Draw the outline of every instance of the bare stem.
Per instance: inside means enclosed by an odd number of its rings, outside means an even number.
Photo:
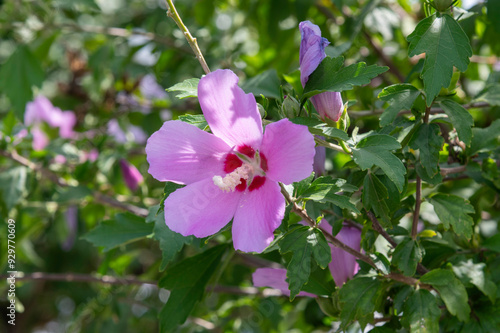
[[[391,245],[394,249],[397,245],[397,244],[391,236],[387,233],[373,213],[371,211],[367,211],[367,215],[372,222],[372,226],[375,231],[376,231],[386,239]]]
[[[347,151],[342,147],[318,138],[315,135],[315,141],[318,145],[323,146],[330,149],[334,150],[338,152],[345,153],[351,153]],[[347,147],[346,148],[347,150]]]
[[[36,172],[39,172],[44,177],[45,177],[59,186],[63,187],[67,187],[71,186],[68,182],[53,172],[37,164],[32,162],[24,157],[20,155],[14,150],[12,152],[0,151],[0,155],[10,159]],[[124,202],[119,201],[111,197],[101,193],[97,191],[94,191],[92,197],[93,195],[94,200],[100,203],[120,209],[142,217],[147,217],[148,213],[147,209],[129,204]]]
[[[368,116],[372,116],[381,114],[385,111],[383,109],[379,109],[377,110],[362,110],[358,111],[352,110],[349,111],[349,116],[354,118],[359,117]],[[478,103],[464,104],[463,107],[467,109],[474,108],[485,108],[490,106],[491,105],[485,102],[476,102]],[[437,108],[431,108],[430,110],[430,114],[440,114],[444,113],[444,110],[436,107]],[[409,114],[411,114],[411,110],[403,110],[398,113],[398,115]]]
[[[210,70],[208,66],[198,45],[196,38],[193,37],[183,22],[176,9],[174,5],[172,0],[166,0],[168,9],[167,11],[167,15],[172,18],[184,35],[194,53],[196,57],[200,63],[203,69],[206,74],[210,73]]]

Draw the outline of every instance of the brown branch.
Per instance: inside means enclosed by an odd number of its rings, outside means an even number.
[[[417,235],[417,231],[419,218],[421,202],[421,196],[422,184],[421,179],[417,174],[416,179],[416,196],[415,211],[414,211],[412,224],[411,235],[412,239],[415,240]]]
[[[397,245],[397,244],[393,238],[387,233],[373,213],[370,211],[366,211],[367,215],[372,222],[372,226],[374,230],[384,237],[391,245],[394,249]]]
[[[14,150],[11,152],[4,151],[0,151],[0,155],[10,159],[32,170],[41,174],[45,177],[59,186],[63,187],[67,187],[71,186],[68,182],[53,172],[31,161],[20,155]],[[96,202],[126,211],[141,217],[148,217],[148,210],[144,208],[136,206],[123,202],[117,200],[111,197],[94,190],[92,196]]]

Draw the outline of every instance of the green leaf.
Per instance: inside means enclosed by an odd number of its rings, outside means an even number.
[[[375,277],[356,277],[348,281],[340,290],[340,302],[343,303],[341,313],[342,327],[345,328],[354,320],[358,320],[362,330],[369,323],[373,321],[373,314],[383,300],[384,285]]]
[[[458,317],[458,319],[465,322],[469,319],[470,309],[468,302],[468,297],[466,289],[463,285],[454,275],[451,271],[442,269],[435,269],[422,276],[420,280],[423,283],[432,285],[439,293],[449,312]]]
[[[139,217],[129,213],[120,213],[115,215],[114,219],[101,222],[98,226],[83,236],[82,238],[92,243],[96,246],[103,246],[105,251],[107,251],[121,245],[136,241],[151,234],[153,230],[153,226],[145,222],[144,218]]]
[[[457,196],[449,194],[437,193],[428,199],[433,206],[434,210],[446,229],[449,229],[451,225],[456,233],[464,236],[468,239],[470,239],[473,231],[472,228],[474,223],[472,218],[469,214],[473,214],[475,211],[472,205],[470,205],[469,201]]]
[[[331,58],[327,56],[310,76],[305,86],[301,101],[303,103],[305,99],[320,93],[327,91],[339,92],[352,89],[355,86],[367,84],[376,76],[387,71],[389,67],[385,67],[374,65],[368,66],[363,62],[358,63],[342,68],[343,62],[343,57]]]
[[[383,183],[379,180],[377,176],[371,173],[369,173],[365,176],[363,186],[362,199],[363,205],[366,210],[373,210],[376,216],[380,218],[383,226],[387,228],[391,227],[390,218],[390,210],[387,204],[388,197],[388,193],[387,189]]]
[[[158,287],[170,290],[170,295],[168,300],[159,314],[160,328],[160,333],[172,331],[185,321],[195,306],[197,302],[202,299],[207,285],[219,264],[222,257],[226,251],[227,245],[223,244],[214,247],[196,256],[190,257],[171,267],[159,281]]]
[[[319,120],[312,118],[300,117],[290,119],[291,122],[296,124],[303,125],[307,126],[312,134],[320,135],[331,138],[338,139],[345,141],[349,140],[349,137],[346,132],[337,128],[331,127]]]
[[[32,53],[27,46],[22,45],[17,47],[15,51],[0,68],[0,90],[6,94],[10,101],[14,109],[16,115],[20,120],[24,119],[25,104],[33,99],[33,94],[32,90],[33,86],[39,87],[42,85],[45,75],[40,62]]]
[[[473,126],[474,122],[473,118],[469,111],[459,104],[452,100],[446,99],[439,103],[443,110],[448,116],[451,122],[457,131],[459,139],[464,142],[469,147],[471,143],[472,133],[471,127]]]
[[[334,204],[343,209],[348,209],[355,212],[359,214],[359,210],[350,202],[348,197],[344,195],[335,194],[345,187],[349,190],[354,190],[358,189],[348,184],[346,186],[346,181],[342,179],[334,179],[330,177],[320,177],[313,181],[307,189],[300,196],[301,198],[321,202],[330,202]]]
[[[2,172],[0,174],[0,193],[8,213],[20,200],[27,196],[28,193],[27,188],[27,183],[28,169],[22,166],[18,166]]]
[[[203,130],[208,127],[208,123],[205,119],[204,115],[200,114],[190,115],[192,114],[184,114],[186,115],[181,115],[179,116],[179,120],[193,125]]]
[[[420,54],[425,53],[425,60],[421,76],[424,82],[424,90],[426,94],[427,107],[431,105],[434,99],[439,93],[441,89],[449,86],[453,73],[453,65],[461,72],[466,71],[472,55],[472,51],[468,37],[457,22],[449,14],[435,14],[426,18],[419,22],[415,29],[406,39],[410,42],[409,49],[409,56],[412,57]]]
[[[261,95],[272,98],[279,99],[280,97],[280,86],[281,82],[275,69],[270,69],[260,74],[245,81],[241,84],[241,88],[247,93],[253,93],[254,95],[259,97]]]
[[[484,295],[488,297],[492,303],[495,303],[497,288],[495,284],[491,280],[487,279],[484,272],[484,268],[486,267],[486,263],[475,263],[471,259],[462,262],[452,267],[453,271],[460,280],[465,283],[470,283],[476,286]]]
[[[304,284],[308,282],[311,271],[311,267],[312,259],[323,269],[327,267],[331,260],[331,250],[322,232],[317,228],[313,228],[305,226],[298,226],[289,230],[279,242],[280,254],[292,253],[292,258],[287,267],[287,275],[290,292],[290,299],[293,300],[297,294],[301,291]]]
[[[372,135],[365,138],[358,143],[356,147],[352,149],[354,161],[359,165],[362,170],[368,169],[375,165],[381,168],[383,172],[387,175],[396,186],[401,193],[404,188],[406,169],[400,159],[390,152],[391,150],[400,149],[401,147],[398,141],[389,135]]]
[[[159,241],[159,246],[162,253],[162,261],[159,270],[163,271],[166,267],[174,258],[177,253],[183,248],[185,244],[190,244],[193,240],[193,236],[186,237],[180,234],[170,230],[167,226],[165,222],[164,213],[160,212],[156,217],[154,221],[155,222],[153,232],[154,232],[153,237]]]
[[[394,264],[401,270],[404,275],[408,276],[412,276],[415,274],[418,263],[422,260],[422,251],[419,247],[418,243],[414,240],[410,238],[405,238],[402,242],[397,245],[394,251],[392,256]]]
[[[470,147],[468,147],[467,152],[468,156],[472,156],[479,152],[489,150],[494,150],[499,145],[500,133],[500,119],[496,119],[496,120],[492,122],[490,126],[486,128],[472,128],[472,135],[473,135]]]
[[[436,124],[427,124],[423,123],[413,135],[409,143],[410,148],[419,149],[419,162],[424,171],[426,172],[429,178],[433,178],[439,171],[439,153],[441,150],[444,143],[444,139],[440,134],[440,127]]]
[[[310,186],[311,183],[314,178],[314,171],[310,176],[304,179],[299,182],[294,182],[293,185],[293,195],[294,197],[298,197],[302,195]]]
[[[177,91],[181,92],[176,95],[177,98],[181,99],[189,97],[197,97],[197,93],[198,93],[197,89],[198,85],[200,79],[196,78],[190,78],[192,79],[183,80],[185,81],[176,84],[166,89],[166,91],[172,92],[173,91]]]
[[[420,91],[411,84],[397,84],[384,88],[380,94],[377,96],[384,101],[388,102],[389,106],[384,111],[380,117],[380,126],[385,126],[391,124],[395,119],[399,111],[404,110],[410,110],[412,107],[416,99],[420,95]]]
[[[500,254],[500,234],[495,234],[495,235],[485,240],[482,245],[483,247],[488,249],[492,251],[499,252]]]
[[[493,106],[500,106],[500,84],[496,83],[497,84],[493,84],[486,87],[474,98],[474,102],[485,102]]]
[[[403,325],[410,328],[410,332],[415,333],[439,333],[439,319],[441,315],[441,311],[438,306],[436,298],[428,290],[422,289],[418,289],[408,298],[404,305],[402,320]]]

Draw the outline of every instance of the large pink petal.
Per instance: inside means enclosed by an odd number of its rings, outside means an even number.
[[[272,241],[274,237],[273,231],[280,225],[284,215],[285,205],[285,201],[280,191],[280,187],[276,182],[266,179],[265,183],[257,190],[244,192],[235,214],[232,228],[234,248],[246,252],[262,252]]]
[[[287,118],[280,121],[267,125],[265,131],[261,147],[261,151],[267,159],[267,165],[268,167],[267,176],[272,179],[287,184],[301,180],[309,176],[313,170],[313,164],[315,152],[315,143],[312,135],[306,126],[298,125],[291,123]]]
[[[192,235],[200,238],[215,234],[229,222],[234,215],[241,197],[241,192],[224,192],[215,185],[212,179],[205,179],[177,190],[168,197],[165,201],[165,220],[168,227],[172,230],[185,236]]]
[[[257,287],[269,287],[280,290],[284,295],[290,296],[290,292],[288,283],[286,281],[286,269],[268,268],[258,268],[252,275],[253,284]],[[301,291],[297,296],[305,296],[314,297],[316,295]]]
[[[212,132],[232,147],[237,146],[249,145],[255,149],[259,149],[262,138],[262,123],[255,99],[252,94],[246,94],[238,85],[239,78],[231,70],[218,70],[207,75],[201,79],[198,85],[198,96],[201,107]]]
[[[193,183],[208,178],[212,179],[216,175],[223,175],[223,161],[230,148],[224,141],[207,132],[203,131],[192,125],[179,121],[166,121],[163,126],[148,139],[146,147],[147,159],[150,165],[149,172],[156,179],[162,181],[171,181],[186,184]]]

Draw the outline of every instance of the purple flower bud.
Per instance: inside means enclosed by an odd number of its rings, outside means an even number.
[[[124,180],[126,184],[131,191],[136,191],[138,187],[139,184],[143,181],[143,177],[136,167],[131,164],[129,164],[126,160],[122,159],[120,161],[120,165]]]
[[[318,26],[313,24],[309,21],[304,21],[299,24],[301,35],[300,58],[301,82],[304,88],[310,76],[326,56],[324,49],[330,42],[326,39],[321,37],[321,32]],[[343,108],[343,104],[340,92],[325,92],[311,97],[311,101],[322,119],[324,120],[328,118],[334,121],[338,121],[342,114]]]
[[[337,286],[341,287],[344,283],[355,275],[359,269],[359,266],[354,256],[337,247],[330,245],[332,253],[332,260],[329,265],[330,271]],[[361,234],[361,230],[352,226],[344,225],[340,231],[336,236],[337,239],[355,250],[360,251]],[[320,226],[323,229],[329,233],[332,233],[332,228],[327,221],[323,221]]]
[[[326,148],[323,146],[316,146],[315,149],[316,152],[314,157],[313,168],[314,173],[315,171],[315,176],[318,177],[323,175],[326,173],[325,168],[326,152]],[[320,139],[324,140],[325,138],[321,136],[316,136]]]

